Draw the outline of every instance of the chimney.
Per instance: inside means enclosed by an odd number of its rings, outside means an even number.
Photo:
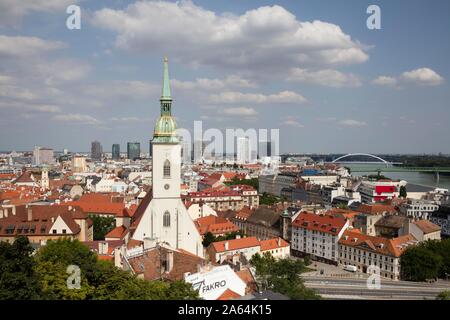
[[[282,246],[281,245],[281,238],[278,238],[277,244],[278,242],[278,247]]]
[[[98,253],[101,254],[107,254],[108,252],[109,247],[108,242],[99,242],[98,247]]]
[[[32,217],[32,206],[28,206],[27,209],[27,221],[31,221],[33,220]]]
[[[173,267],[173,251],[168,251],[166,255],[166,272],[169,273],[172,271]]]
[[[227,252],[229,248],[229,243],[227,240],[224,244],[224,247]]]

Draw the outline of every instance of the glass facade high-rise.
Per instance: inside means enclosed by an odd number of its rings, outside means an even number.
[[[103,151],[101,143],[97,141],[93,141],[91,145],[91,158],[94,160],[98,160],[98,161],[102,159],[102,155]]]
[[[120,145],[118,144],[113,144],[112,147],[112,159],[115,160],[119,160],[120,158]]]
[[[138,142],[128,142],[127,145],[127,158],[131,160],[134,160],[140,158],[140,143]]]

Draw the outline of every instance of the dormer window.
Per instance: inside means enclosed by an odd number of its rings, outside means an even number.
[[[169,160],[165,160],[163,168],[163,178],[170,178],[170,174],[171,174],[170,170],[171,170],[170,166],[170,162]]]

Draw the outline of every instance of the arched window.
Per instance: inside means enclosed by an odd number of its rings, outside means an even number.
[[[163,226],[166,227],[170,227],[170,214],[167,210],[165,213],[164,211],[163,220]]]
[[[165,160],[163,168],[163,177],[166,178],[170,178],[170,162],[169,160]]]

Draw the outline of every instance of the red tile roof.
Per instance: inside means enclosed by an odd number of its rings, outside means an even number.
[[[124,239],[124,238],[128,232],[128,230],[126,227],[122,225],[115,228],[105,235],[105,238],[111,238],[120,239]]]
[[[210,244],[216,253],[217,252],[223,252],[242,249],[247,248],[260,246],[260,242],[258,241],[256,237],[247,237],[245,238],[235,239],[222,241],[218,242],[214,242]],[[228,241],[228,250],[225,249],[225,243],[227,243]]]
[[[376,252],[380,254],[387,255],[395,257],[399,257],[405,250],[408,246],[413,245],[417,243],[417,241],[412,235],[408,235],[392,239],[381,237],[371,236],[350,230],[346,230],[343,235],[339,241],[339,244],[349,246],[363,248],[370,251]]]
[[[337,235],[346,224],[346,219],[337,217],[330,215],[317,214],[306,212],[301,212],[298,216],[293,222],[292,225],[295,227],[311,230]]]
[[[199,218],[195,220],[195,224],[200,234],[203,235],[209,232],[213,234],[219,234],[228,233],[232,232],[239,231],[239,228],[231,222],[223,218],[211,215],[205,217]]]
[[[424,234],[427,234],[440,231],[441,229],[441,227],[435,224],[430,221],[426,220],[418,220],[413,222]]]
[[[270,250],[287,247],[289,246],[289,243],[284,240],[285,239],[279,238],[273,238],[275,239],[261,240],[260,243],[261,247],[261,251],[265,251]]]
[[[241,297],[240,295],[233,291],[229,289],[227,289],[222,293],[223,294],[216,299],[219,300],[229,300]]]

